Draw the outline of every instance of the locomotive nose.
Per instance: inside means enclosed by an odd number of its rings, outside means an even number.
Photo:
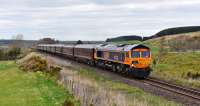
[[[149,67],[150,61],[150,59],[144,58],[140,58],[140,59],[132,61],[132,65],[136,67],[134,68],[145,68]]]

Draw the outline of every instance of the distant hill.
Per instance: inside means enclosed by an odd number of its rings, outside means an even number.
[[[141,36],[133,35],[130,35],[126,36],[121,36],[113,38],[109,38],[105,41],[108,42],[115,42],[124,41],[128,41],[133,40],[142,41],[142,37]]]
[[[144,37],[143,41],[144,40],[148,40],[149,39],[156,38],[164,36],[172,36],[178,34],[182,34],[187,33],[200,31],[200,26],[187,26],[185,27],[178,27],[165,29],[159,32],[152,36],[148,37]]]
[[[0,45],[2,46],[11,44],[13,41],[11,40],[0,40]]]
[[[200,31],[200,26],[190,26],[186,27],[183,27],[169,28],[161,31],[154,35],[157,37],[168,35],[180,34],[184,33],[193,32]]]
[[[165,29],[159,32],[154,35],[147,37],[143,37],[143,38],[140,36],[135,35],[121,36],[113,38],[109,38],[105,41],[108,42],[112,42],[127,41],[133,40],[140,41],[144,41],[150,39],[152,39],[165,36],[172,36],[174,35],[187,33],[200,31],[200,26],[187,26],[183,27],[177,27]]]

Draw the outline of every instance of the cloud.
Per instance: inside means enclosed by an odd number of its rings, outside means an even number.
[[[198,0],[156,0],[90,0],[61,0],[57,1],[53,0],[16,0],[12,2],[6,1],[0,1],[0,32],[1,38],[11,38],[12,35],[19,33],[23,33],[26,39],[38,39],[49,36],[54,37],[61,40],[105,40],[106,38],[121,35],[126,35],[131,34],[147,36],[151,35],[162,29],[170,27],[182,26],[191,25],[199,25],[200,14],[198,13],[200,1]]]

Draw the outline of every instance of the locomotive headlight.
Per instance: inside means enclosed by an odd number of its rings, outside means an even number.
[[[132,64],[139,64],[139,62],[137,61],[132,61]]]

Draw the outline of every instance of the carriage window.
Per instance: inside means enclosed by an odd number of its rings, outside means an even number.
[[[103,59],[103,51],[97,51],[97,57],[102,57]]]
[[[138,51],[133,51],[132,53],[132,57],[135,58],[139,58],[140,56],[140,52]]]
[[[124,61],[125,55],[124,53],[121,53],[120,57],[120,61]]]
[[[115,60],[115,56],[116,58],[115,53],[116,52],[109,52],[109,59],[114,60]]]
[[[150,52],[148,51],[143,51],[142,53],[142,57],[145,58],[150,57]]]

